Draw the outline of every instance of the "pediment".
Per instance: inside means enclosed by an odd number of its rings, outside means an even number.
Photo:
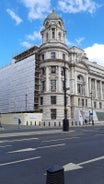
[[[82,61],[80,61],[76,63],[76,67],[77,66],[80,68],[82,68],[89,71],[89,67],[87,63]]]
[[[77,53],[80,54],[78,53],[82,54],[85,53],[83,52],[85,51],[75,46],[72,47],[68,50],[73,53]]]

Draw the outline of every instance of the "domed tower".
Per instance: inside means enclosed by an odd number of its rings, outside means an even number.
[[[69,77],[68,61],[68,48],[65,42],[66,32],[63,21],[60,17],[60,16],[56,14],[54,10],[46,17],[44,21],[43,26],[41,33],[42,37],[42,44],[39,49],[40,67],[40,87],[39,108],[43,114],[43,122],[54,124],[59,123],[61,123],[64,117],[64,90],[63,86],[64,82],[64,67],[66,67],[66,77],[67,78],[66,85],[68,88],[69,80],[68,82],[69,78],[68,75]],[[69,95],[67,90],[67,107],[69,104]],[[69,115],[69,111],[67,111],[68,116]]]

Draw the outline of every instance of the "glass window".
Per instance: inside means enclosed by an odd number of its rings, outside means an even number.
[[[65,54],[63,54],[63,60],[65,60]]]
[[[51,104],[56,104],[56,96],[51,96]]]
[[[78,106],[80,106],[80,98],[78,98]]]
[[[42,75],[45,75],[46,71],[46,69],[44,68],[42,68]]]
[[[52,37],[54,40],[55,36],[55,28],[52,28]]]
[[[64,67],[61,67],[61,74],[63,77],[64,73]]]
[[[56,73],[56,66],[51,66],[51,73]]]
[[[94,108],[96,108],[96,102],[94,102]]]
[[[42,91],[45,91],[45,81],[42,81]]]
[[[51,91],[56,91],[56,80],[51,80]]]
[[[103,103],[99,102],[99,108],[102,109],[102,104]]]
[[[43,97],[40,97],[40,105],[43,105]]]
[[[87,98],[85,102],[86,102],[86,108],[87,106]]]
[[[82,99],[82,106],[84,106],[84,99]]]
[[[51,119],[56,119],[56,109],[51,109]]]
[[[44,54],[42,54],[42,62],[44,59]]]
[[[55,52],[51,52],[51,59],[55,59],[56,57],[56,56]]]

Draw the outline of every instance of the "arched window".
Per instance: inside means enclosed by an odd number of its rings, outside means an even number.
[[[79,75],[77,77],[77,93],[81,95],[85,95],[85,84],[83,76]]]

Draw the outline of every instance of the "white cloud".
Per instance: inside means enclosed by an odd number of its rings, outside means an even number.
[[[84,12],[86,11],[92,14],[93,13],[94,13],[97,8],[101,6],[102,5],[98,5],[95,1],[91,0],[63,0],[65,1],[59,0],[58,5],[59,3],[59,9],[60,9],[65,12],[73,13]]]
[[[77,45],[80,45],[81,43],[85,38],[83,37],[81,37],[74,40],[77,42]]]
[[[67,39],[69,38],[66,38],[66,43],[69,47],[74,45],[79,46],[80,46],[82,42],[85,38],[83,37],[79,37],[81,38],[77,38],[73,41]]]
[[[34,33],[30,35],[27,36],[27,39],[32,40],[30,41],[41,40],[41,37],[40,32],[34,31]]]
[[[8,14],[12,17],[11,18],[15,20],[16,21],[16,25],[18,25],[23,21],[20,17],[15,14],[15,12],[10,9],[7,9]]]
[[[97,43],[93,44],[93,45],[89,47],[84,49],[87,54],[87,58],[88,57],[90,61],[94,61],[98,63],[100,65],[104,66],[104,44],[98,44]]]
[[[25,7],[29,9],[29,12],[28,17],[30,20],[34,19],[38,19],[43,17],[45,15],[43,14],[50,11],[50,3],[51,5],[50,1],[52,0],[21,0],[21,1],[24,5]]]
[[[29,42],[25,41],[21,43],[22,46],[26,48],[30,48],[32,46]]]

